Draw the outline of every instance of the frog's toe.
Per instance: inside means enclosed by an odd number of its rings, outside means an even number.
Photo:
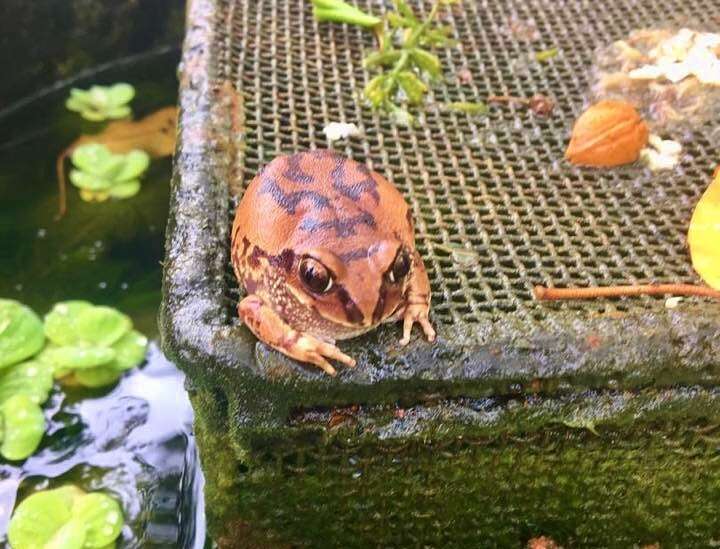
[[[356,365],[355,360],[343,353],[334,345],[320,340],[310,335],[302,335],[295,343],[293,348],[287,350],[289,355],[302,361],[311,363],[318,366],[330,375],[335,376],[336,372],[335,368],[329,363],[327,359],[332,359],[351,367]]]
[[[403,323],[403,335],[399,342],[402,347],[409,343],[412,329],[415,322],[418,322],[422,328],[428,341],[435,341],[436,333],[429,320],[428,315],[428,307],[425,305],[409,305],[405,312]]]
[[[320,351],[325,357],[333,359],[338,361],[350,367],[356,367],[356,361],[352,358],[344,353],[338,348],[334,345],[325,342],[321,342]]]

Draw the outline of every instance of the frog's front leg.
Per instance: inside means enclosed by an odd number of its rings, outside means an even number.
[[[242,300],[238,306],[239,315],[245,324],[255,335],[260,340],[286,355],[297,360],[314,364],[321,368],[330,375],[335,376],[336,371],[326,358],[334,359],[351,367],[355,366],[355,360],[341,352],[335,345],[322,341],[314,336],[297,331],[291,327],[270,307],[258,295],[249,295]]]
[[[436,334],[429,320],[429,313],[431,293],[429,279],[422,260],[422,259],[416,251],[414,258],[414,264],[406,296],[406,305],[402,312],[403,324],[403,336],[400,341],[400,345],[407,345],[410,340],[411,329],[416,321],[420,324],[426,336],[427,340],[431,342],[435,340]]]

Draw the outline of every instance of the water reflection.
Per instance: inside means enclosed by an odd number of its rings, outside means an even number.
[[[151,344],[147,364],[125,376],[115,388],[104,394],[92,394],[85,390],[57,392],[50,401],[51,420],[47,436],[40,450],[20,466],[3,465],[0,469],[0,530],[4,536],[17,491],[21,499],[36,489],[53,488],[66,483],[74,483],[86,490],[106,490],[116,495],[122,502],[127,521],[122,547],[203,547],[205,535],[203,508],[198,503],[202,496],[202,477],[197,463],[195,442],[192,433],[192,409],[183,385],[185,376]]]

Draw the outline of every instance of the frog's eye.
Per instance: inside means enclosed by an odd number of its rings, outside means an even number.
[[[315,293],[320,294],[326,293],[332,288],[333,284],[332,276],[326,267],[321,263],[315,259],[307,257],[302,259],[299,265],[299,276],[308,289]]]
[[[398,253],[387,275],[390,282],[393,283],[400,282],[409,272],[411,264],[410,258],[406,250],[401,249]]]

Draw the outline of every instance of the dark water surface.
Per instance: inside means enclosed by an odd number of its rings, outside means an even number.
[[[20,300],[43,316],[57,300],[81,299],[118,308],[132,317],[136,327],[152,340],[146,365],[127,374],[118,385],[101,390],[56,389],[45,407],[49,426],[38,452],[23,463],[0,463],[0,539],[4,540],[7,524],[16,500],[36,489],[74,483],[86,490],[108,490],[122,501],[127,523],[118,547],[201,547],[204,534],[201,476],[192,431],[192,410],[183,386],[184,376],[158,351],[156,315],[160,301],[161,269],[171,167],[170,158],[153,160],[139,194],[133,199],[96,204],[80,201],[76,188],[69,187],[69,213],[59,222],[53,220],[57,210],[56,155],[81,134],[97,132],[99,126],[86,122],[63,107],[70,86],[48,93],[0,116],[0,297]],[[132,83],[138,92],[133,104],[136,119],[176,102],[178,52],[164,51],[93,74],[72,84],[79,87],[123,81]]]

